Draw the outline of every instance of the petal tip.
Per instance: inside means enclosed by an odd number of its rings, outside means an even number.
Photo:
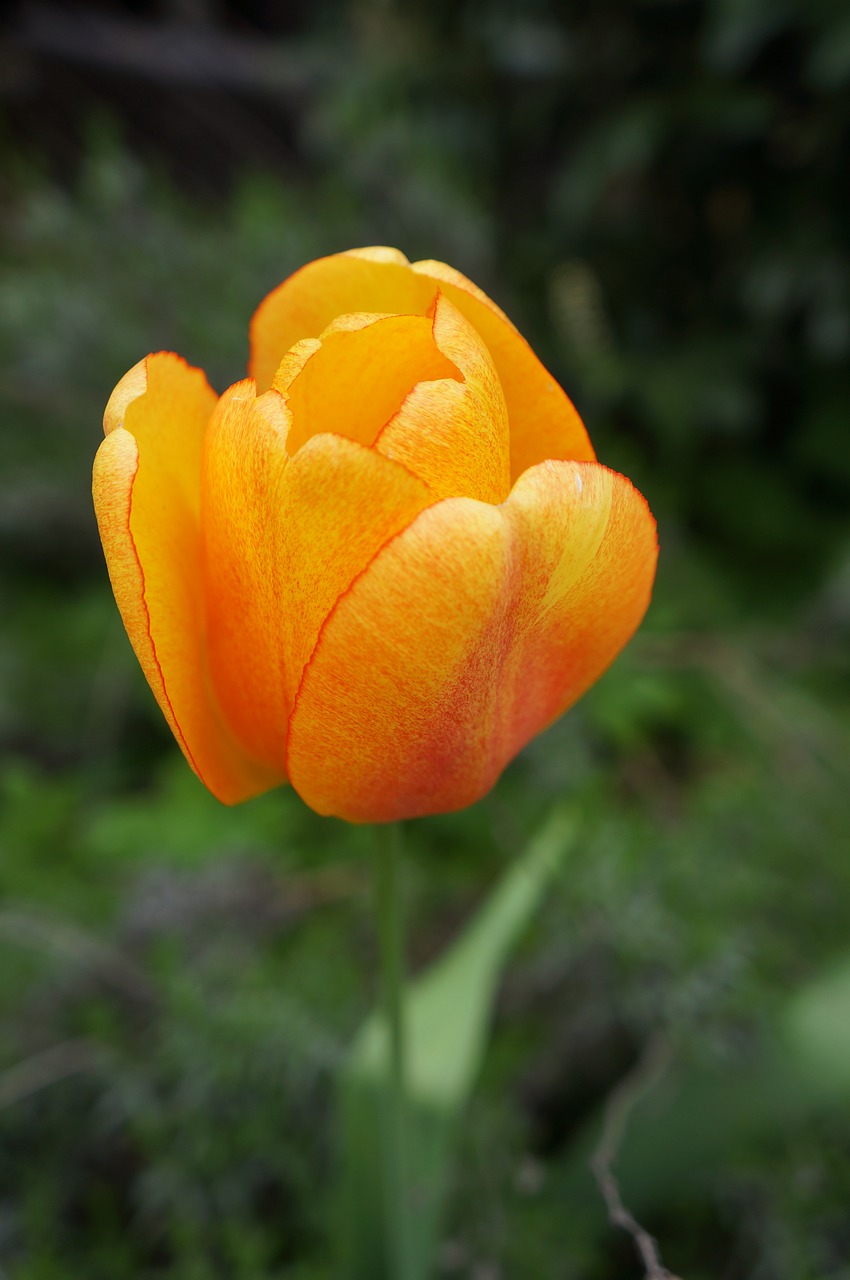
[[[209,395],[213,393],[202,370],[193,367],[179,354],[168,351],[161,351],[148,355],[138,362],[121,378],[108,399],[103,418],[104,435],[108,435],[116,429],[124,426],[127,412],[132,403],[146,394],[150,388],[151,375],[154,369],[162,372],[169,366],[176,367],[198,378]]]
[[[114,430],[122,427],[127,408],[134,400],[145,394],[147,387],[147,357],[145,357],[124,374],[113,390],[107,402],[104,412],[103,423],[104,435],[108,436]]]
[[[411,266],[409,260],[404,253],[397,249],[389,246],[366,246],[345,251],[344,256],[360,258],[375,262],[390,263],[403,266]]]

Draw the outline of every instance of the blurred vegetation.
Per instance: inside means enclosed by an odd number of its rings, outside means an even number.
[[[174,123],[181,147],[138,123],[179,106],[179,89],[140,77],[68,102],[68,117],[39,115],[5,63],[0,233],[0,1274],[5,1279],[317,1280],[333,1274],[327,1216],[334,1166],[332,1092],[335,1069],[373,1000],[375,962],[366,832],[317,819],[283,790],[231,812],[215,804],[184,766],[143,681],[115,613],[90,512],[89,475],[104,401],[119,376],[148,350],[177,349],[222,388],[243,373],[249,314],[267,290],[303,261],[352,244],[386,243],[460,267],[503,305],[581,407],[601,459],[633,476],[659,516],[662,556],[656,599],[642,635],[577,709],[529,748],[474,811],[411,825],[408,887],[413,965],[435,956],[558,799],[581,803],[583,841],[506,979],[484,1078],[465,1125],[440,1274],[480,1280],[626,1280],[641,1273],[632,1241],[609,1225],[585,1164],[587,1127],[648,1044],[661,1042],[674,1069],[720,1080],[697,1120],[719,1137],[710,1158],[684,1125],[674,1178],[647,1098],[640,1146],[624,1164],[624,1182],[670,1269],[690,1280],[846,1280],[850,1275],[850,1120],[827,1093],[754,1132],[736,1121],[738,1090],[798,994],[847,956],[850,907],[847,790],[850,783],[850,295],[845,179],[850,127],[850,22],[841,0],[659,0],[652,3],[325,3],[276,33],[263,5],[229,6],[221,38],[265,37],[304,73],[290,102],[218,90],[219,145]],[[97,80],[95,69],[63,70],[52,57],[34,94]],[[850,1016],[834,1008],[836,1055]]]

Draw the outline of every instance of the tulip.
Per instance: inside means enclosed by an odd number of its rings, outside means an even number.
[[[114,594],[141,666],[187,761],[214,795],[230,805],[288,780],[312,809],[356,822],[382,822],[463,808],[487,793],[516,752],[566,710],[601,675],[635,632],[648,606],[657,558],[655,525],[645,500],[627,479],[598,463],[576,409],[502,311],[464,276],[437,261],[410,263],[394,249],[365,249],[319,259],[294,274],[264,300],[252,321],[250,376],[217,398],[202,373],[171,353],[151,354],[123,377],[108,402],[93,478],[94,503]]]

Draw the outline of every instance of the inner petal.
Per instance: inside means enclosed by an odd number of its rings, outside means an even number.
[[[442,379],[462,380],[457,367],[440,350],[434,340],[432,320],[426,316],[401,315],[377,316],[367,312],[339,317],[320,337],[296,346],[283,361],[272,385],[285,396],[293,422],[287,440],[287,451],[293,456],[309,438],[322,433],[338,434],[370,447],[387,421],[396,414],[409,392],[419,383]]]
[[[439,497],[469,496],[491,504],[505,501],[510,489],[510,446],[508,417],[503,392],[488,350],[473,327],[447,298],[438,293],[433,308],[432,331],[436,346],[462,374],[462,381],[447,379],[419,383],[405,399],[398,412],[381,431],[374,446],[385,455],[399,461],[427,483]]]
[[[225,391],[211,417],[205,437],[202,482],[203,563],[207,642],[211,678],[220,704],[234,733],[254,758],[285,775],[283,730],[289,712],[279,654],[280,602],[276,591],[277,545],[269,533],[275,523],[289,462],[285,447],[288,419],[281,397],[272,391],[256,398],[252,380],[246,380]]]

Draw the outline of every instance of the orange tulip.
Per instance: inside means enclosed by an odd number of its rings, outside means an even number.
[[[569,707],[604,671],[637,629],[649,602],[657,555],[655,525],[645,501],[628,480],[599,464],[574,407],[503,313],[477,287],[443,263],[409,262],[394,249],[366,249],[319,259],[294,274],[263,301],[252,322],[250,377],[217,398],[201,372],[169,352],[149,356],[123,377],[108,402],[93,480],[95,508],[115,596],[137,657],[191,768],[220,800],[232,804],[288,780],[314,810],[356,821],[384,821],[458,809],[482,797],[521,748]]]

